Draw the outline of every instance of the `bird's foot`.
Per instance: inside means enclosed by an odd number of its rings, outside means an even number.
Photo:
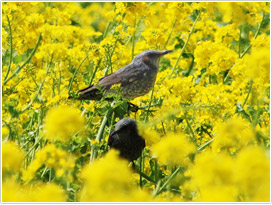
[[[136,105],[132,103],[128,102],[128,110],[132,111],[133,112],[137,112],[139,109],[140,108]]]

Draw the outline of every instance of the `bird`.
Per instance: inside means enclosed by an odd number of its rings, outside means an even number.
[[[139,54],[133,59],[131,63],[121,68],[115,72],[108,75],[100,79],[97,85],[92,84],[88,87],[78,91],[79,93],[76,99],[83,100],[100,100],[104,96],[108,100],[114,100],[111,98],[107,98],[108,94],[116,93],[116,90],[110,88],[114,85],[120,85],[121,89],[120,94],[127,100],[131,100],[137,97],[142,96],[148,93],[154,86],[159,67],[159,63],[162,56],[173,51],[171,50],[158,51],[154,50],[146,50]],[[75,97],[69,96],[69,99]]]
[[[114,149],[119,150],[121,159],[122,158],[126,159],[134,164],[134,162],[133,161],[140,157],[142,152],[145,147],[145,141],[138,133],[137,125],[135,120],[128,118],[124,118],[117,122],[117,123],[114,130],[110,135],[108,139],[108,143],[107,144],[109,145],[110,149]]]

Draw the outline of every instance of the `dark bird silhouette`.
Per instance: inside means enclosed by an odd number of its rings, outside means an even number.
[[[111,148],[116,149],[120,151],[120,156],[132,162],[138,158],[141,154],[145,146],[145,141],[138,133],[137,126],[136,122],[132,119],[128,119],[124,118],[117,123],[114,130],[110,135],[108,139],[108,144]]]
[[[160,58],[164,55],[173,51],[169,50],[161,51],[150,50],[146,50],[135,57],[131,63],[123,67],[115,72],[100,79],[97,85],[92,85],[86,88],[79,91],[79,95],[76,99],[85,100],[100,100],[104,95],[106,96],[111,93],[115,93],[116,91],[110,88],[114,85],[120,85],[121,89],[121,94],[125,99],[130,100],[143,95],[147,94],[153,87],[155,83],[158,71]],[[70,95],[69,98],[73,98]]]

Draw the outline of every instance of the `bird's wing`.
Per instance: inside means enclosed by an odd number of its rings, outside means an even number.
[[[79,90],[79,92],[83,92],[89,89],[90,88],[94,87],[94,84],[91,85],[86,88]]]
[[[79,94],[80,94],[78,98],[78,99],[83,100],[98,100],[102,98],[102,96],[103,95],[99,94],[99,90],[97,89],[95,85],[92,85],[88,87],[81,90],[79,90]]]
[[[102,98],[102,93],[99,91],[105,89],[110,89],[112,85],[119,84],[123,86],[127,84],[129,84],[135,81],[136,80],[141,78],[141,75],[143,75],[141,71],[131,64],[130,64],[113,73],[101,78],[98,83],[98,85],[92,85],[86,88],[79,91],[80,95],[79,99],[94,100],[98,100]]]
[[[116,73],[111,73],[113,74],[110,74],[100,79],[98,84],[101,88],[108,87],[110,88],[112,85],[121,83],[121,79],[122,80],[120,76]]]
[[[137,68],[131,64],[130,64],[111,74],[100,79],[98,85],[103,88],[105,87],[110,88],[112,85],[121,83],[123,85],[129,83],[131,83],[137,79],[138,79],[141,74],[140,70],[139,69],[135,69]]]
[[[98,100],[102,98],[102,92],[101,94],[100,90],[104,90],[102,89],[106,88],[110,88],[113,84],[117,84],[121,82],[119,77],[115,75],[117,74],[115,73],[113,73],[109,75],[101,78],[99,81],[98,86],[94,85],[92,85],[86,88],[79,91],[80,95],[79,99],[94,100]],[[99,87],[100,89],[99,91]]]

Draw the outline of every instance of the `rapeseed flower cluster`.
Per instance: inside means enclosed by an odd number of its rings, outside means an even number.
[[[169,134],[165,137],[159,142],[154,145],[152,149],[153,155],[158,159],[161,164],[166,164],[170,166],[173,166],[178,165],[184,167],[188,166],[190,163],[190,157],[189,159],[190,154],[191,154],[195,152],[195,147],[193,143],[190,143],[188,139],[186,139],[186,136],[181,134],[177,135],[177,134],[173,133]]]
[[[224,150],[231,153],[235,152],[238,150],[251,144],[256,144],[256,140],[254,134],[254,132],[249,122],[244,119],[240,117],[233,119],[229,121],[218,123],[214,128],[215,135],[216,139],[212,145],[212,148],[216,151],[220,151]]]
[[[107,2],[103,3],[85,2],[3,2],[2,8],[2,111],[3,201],[24,202],[60,202],[67,201],[96,202],[141,201],[164,202],[170,201],[181,202],[250,202],[269,201],[270,189],[270,160],[269,156],[270,138],[270,2]],[[154,88],[150,93],[129,101],[140,107],[136,113],[132,112],[125,101],[118,96],[113,96],[114,103],[103,99],[99,101],[78,101],[67,98],[77,95],[76,91],[96,83],[101,78],[112,73],[131,62],[136,55],[147,49],[175,51],[161,59],[159,70]],[[139,134],[145,139],[146,147],[141,156],[133,165],[118,157],[118,153],[113,150],[108,151],[107,140],[116,123],[124,117],[135,119],[138,123]]]
[[[210,151],[202,153],[196,158],[194,166],[188,171],[187,176],[191,177],[190,181],[184,185],[184,188],[193,195],[193,190],[197,189],[199,194],[196,198],[196,201],[236,201],[240,200],[247,201],[269,201],[269,192],[264,190],[269,190],[270,169],[269,156],[263,149],[255,146],[249,146],[243,150],[233,159],[228,155],[224,153],[219,153],[215,155],[214,153]],[[250,170],[257,170],[253,174]]]
[[[53,140],[59,140],[63,142],[65,142],[69,140],[75,134],[80,131],[84,128],[84,119],[81,115],[80,111],[78,109],[71,107],[67,106],[63,106],[61,105],[60,107],[54,108],[48,112],[46,117],[45,120],[45,134],[46,138]]]
[[[56,147],[54,144],[47,144],[43,149],[36,152],[36,154],[35,158],[27,168],[27,169],[23,171],[22,179],[26,181],[30,180],[34,178],[36,174],[36,171],[42,167],[44,164],[47,168],[56,170],[55,171],[56,177],[61,177],[65,174],[67,174],[70,180],[71,176],[70,174],[73,169],[75,165],[75,160],[73,156],[61,149]]]
[[[3,164],[2,168],[4,172],[9,171],[17,171],[17,172],[22,168],[23,162],[24,153],[20,148],[20,146],[16,145],[14,142],[10,141],[3,143],[2,150]]]
[[[16,202],[45,202],[43,201],[52,202],[61,202],[65,201],[67,197],[63,188],[58,185],[54,183],[50,183],[46,184],[44,183],[40,183],[28,185],[22,185],[17,183],[13,180],[8,180],[4,181],[2,186],[3,201]]]
[[[152,199],[147,192],[142,190],[134,184],[132,172],[128,166],[128,162],[118,157],[118,152],[114,150],[110,150],[104,158],[100,159],[92,164],[84,167],[81,174],[82,181],[84,185],[81,191],[80,197],[80,201],[111,201],[115,202],[122,201],[146,201],[147,199],[151,200]]]

